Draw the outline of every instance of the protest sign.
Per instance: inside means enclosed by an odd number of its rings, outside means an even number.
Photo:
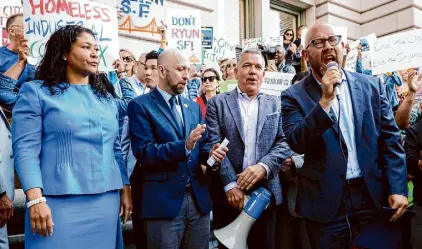
[[[264,93],[275,96],[279,97],[283,91],[290,87],[291,83],[292,80],[295,74],[282,73],[276,72],[265,72],[265,76],[261,87],[261,91]]]
[[[196,10],[192,10],[188,11],[179,9],[166,8],[166,18],[168,27],[168,31],[170,35],[169,39],[168,48],[175,48],[179,50],[186,55],[189,59],[190,63],[195,64],[201,63],[202,57],[201,25],[200,11]]]
[[[347,55],[346,60],[346,64],[344,68],[349,71],[356,72],[356,67],[358,55],[358,47],[360,43],[362,55],[362,69],[365,70],[372,70],[370,61],[371,59],[371,49],[373,49],[373,46],[376,39],[376,34],[372,34],[365,37],[363,37],[356,41],[349,44],[350,51]]]
[[[0,26],[4,28],[6,26],[6,22],[8,17],[14,14],[22,13],[22,7],[21,0],[1,0],[0,3]]]
[[[234,44],[224,38],[213,37],[213,48],[211,49],[205,49],[204,52],[204,59],[203,63],[207,65],[207,67],[211,67],[217,69],[219,72],[219,68],[218,61],[219,61],[226,58],[236,58],[236,48]]]
[[[69,24],[76,24],[91,29],[95,35],[98,43],[100,62],[99,71],[109,71],[113,70],[112,65],[113,61],[119,58],[119,51],[117,25],[117,13],[115,8],[86,0],[73,1],[57,0],[51,0],[47,1],[41,0],[23,0],[24,12],[24,23],[25,35],[28,40],[30,51],[30,57],[40,61],[45,51],[45,45],[49,38],[56,30]]]
[[[201,31],[202,47],[204,49],[212,49],[213,41],[213,27],[202,27]]]
[[[374,48],[372,54],[371,54],[372,70],[373,75],[410,68],[422,66],[422,29],[418,29],[402,33],[395,34],[377,39],[374,43]]]
[[[243,38],[242,47],[243,50],[247,48],[258,48],[258,45],[267,46],[271,46],[282,45],[283,43],[283,37],[258,37],[260,38],[244,39]]]
[[[166,0],[151,0],[147,1],[141,0],[118,0],[118,21],[119,33],[124,34],[130,34],[136,36],[140,38],[151,38],[155,37],[160,38],[160,32],[158,31],[158,27],[161,26],[165,16],[165,10]]]
[[[21,0],[1,0],[0,3],[0,29],[1,27],[0,34],[0,46],[3,46],[8,44],[9,42],[7,34],[6,27],[7,18],[12,15],[15,14],[22,13],[23,11]]]
[[[223,81],[219,82],[220,93],[224,93],[229,92],[233,90],[237,87],[238,83],[238,81],[236,80],[229,80],[227,81]]]
[[[295,74],[282,73],[276,72],[265,72],[265,77],[263,78],[263,82],[261,86],[261,91],[267,94],[279,97],[284,90],[291,86],[291,82]],[[220,82],[220,92],[222,93],[231,91],[235,89],[238,83],[238,80],[232,80],[230,81],[226,81]]]

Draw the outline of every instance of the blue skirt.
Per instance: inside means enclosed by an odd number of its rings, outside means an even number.
[[[120,196],[118,190],[99,194],[81,195],[46,196],[47,202],[51,210],[54,225],[53,236],[41,237],[36,233],[32,235],[28,209],[26,212],[25,227],[25,249],[119,249],[123,248],[121,224],[119,215],[120,207]]]

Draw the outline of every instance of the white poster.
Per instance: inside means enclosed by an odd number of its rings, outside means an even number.
[[[372,54],[371,54],[372,70],[373,75],[405,69],[422,66],[422,29],[418,29],[402,33],[395,34],[377,39],[374,43],[374,48]]]
[[[99,71],[113,71],[112,64],[114,60],[119,58],[119,50],[117,24],[117,12],[115,8],[86,0],[75,0],[71,1],[53,0],[46,1],[40,0],[23,0],[24,12],[24,21],[25,35],[29,42],[30,52],[30,57],[39,61],[45,53],[45,45],[49,38],[56,30],[69,24],[76,24],[91,29],[94,33],[98,42],[100,62]]]
[[[200,64],[202,60],[202,51],[201,28],[201,23],[200,12],[197,10],[193,10],[187,11],[187,10],[167,8],[166,11],[166,18],[168,27],[167,36],[169,40],[168,43],[168,47],[177,49],[183,52],[189,59],[192,64]]]
[[[365,37],[363,37],[356,41],[349,44],[350,50],[351,51],[347,54],[346,61],[345,69],[349,71],[356,72],[357,59],[358,55],[358,48],[359,44],[361,46],[362,58],[362,69],[365,70],[372,70],[371,67],[371,49],[373,49],[373,46],[376,39],[376,34],[372,34]]]
[[[232,44],[235,44],[230,42],[223,38],[215,37],[214,36],[213,43],[213,48],[211,49],[205,49],[204,52],[204,59],[203,63],[207,65],[207,67],[211,67],[217,69],[219,72],[219,68],[218,61],[219,61],[226,58],[236,58],[236,47]]]
[[[142,38],[153,38],[160,39],[160,33],[157,28],[164,22],[166,1],[164,0],[151,0],[147,1],[141,0],[117,0],[118,4],[118,15],[119,33],[124,34],[128,34]]]
[[[291,86],[291,82],[295,74],[282,73],[276,72],[265,72],[265,76],[263,80],[263,85],[262,83],[261,90],[262,92],[267,94],[272,95],[279,97],[283,91],[284,91],[289,87]]]
[[[283,37],[258,37],[260,38],[243,39],[242,44],[242,48],[243,50],[247,48],[258,48],[258,45],[266,46],[270,46],[283,45]]]
[[[14,14],[22,13],[22,7],[21,0],[0,0],[0,26],[4,28],[6,26],[6,22],[8,17]]]

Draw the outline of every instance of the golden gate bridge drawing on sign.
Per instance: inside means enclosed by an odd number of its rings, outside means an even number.
[[[149,33],[153,35],[156,34],[160,34],[160,31],[158,30],[158,26],[155,18],[152,19],[150,23],[144,26],[136,26],[133,21],[130,15],[128,15],[126,19],[119,25],[118,25],[119,30],[126,31],[130,33],[134,32]]]

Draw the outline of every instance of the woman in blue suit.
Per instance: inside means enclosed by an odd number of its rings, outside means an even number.
[[[118,120],[118,111],[115,101],[97,75],[100,60],[98,54],[98,46],[93,32],[80,26],[70,25],[56,31],[47,42],[45,55],[36,72],[35,81],[23,84],[13,111],[13,147],[16,169],[27,198],[27,206],[25,230],[25,249],[59,249],[73,248],[106,249],[123,248],[119,213],[124,214],[126,220],[131,211],[131,201],[128,177],[120,146]]]

